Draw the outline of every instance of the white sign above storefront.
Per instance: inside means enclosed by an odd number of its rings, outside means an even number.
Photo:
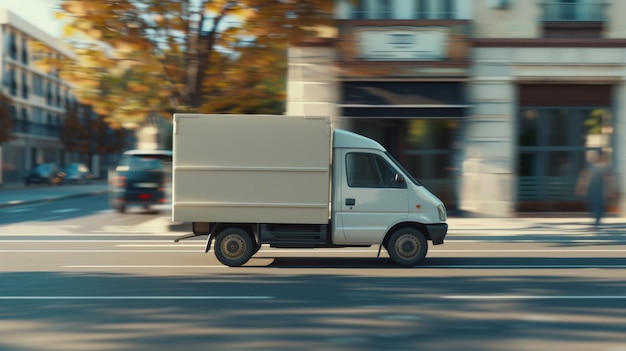
[[[448,28],[432,27],[366,27],[357,29],[357,33],[360,49],[360,59],[372,61],[410,61],[433,60],[440,60],[444,58],[448,33]]]

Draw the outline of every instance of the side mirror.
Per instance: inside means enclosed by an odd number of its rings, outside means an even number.
[[[396,173],[394,177],[395,182],[399,184],[404,184],[405,182],[405,177],[404,179],[403,175]]]

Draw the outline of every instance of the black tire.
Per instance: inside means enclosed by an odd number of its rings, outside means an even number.
[[[224,265],[232,267],[237,267],[246,263],[252,256],[256,248],[256,244],[249,233],[240,228],[231,227],[223,230],[216,236],[214,248],[217,259]]]
[[[387,248],[389,255],[393,262],[399,265],[408,267],[416,265],[425,258],[428,248],[428,244],[424,235],[418,230],[414,228],[406,227],[404,228],[399,228],[390,236]]]
[[[116,209],[118,213],[125,213],[126,209],[126,206],[122,204],[118,204],[120,205],[117,205]]]

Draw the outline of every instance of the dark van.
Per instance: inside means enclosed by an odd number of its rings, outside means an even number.
[[[149,209],[151,205],[161,204],[167,202],[167,185],[171,176],[172,154],[172,150],[129,150],[122,154],[114,172],[109,175],[109,183],[111,204],[114,209],[123,214],[129,206],[141,206],[145,209]]]

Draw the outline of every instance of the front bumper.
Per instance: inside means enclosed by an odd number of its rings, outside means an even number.
[[[434,245],[439,245],[444,243],[444,239],[447,233],[448,228],[448,224],[446,223],[441,223],[437,224],[429,224],[425,225],[428,231],[428,233],[433,244]]]

